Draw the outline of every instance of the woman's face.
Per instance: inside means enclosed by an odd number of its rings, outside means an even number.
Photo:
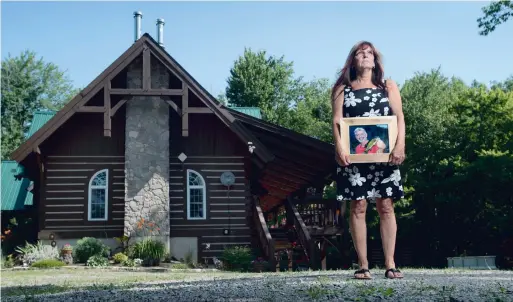
[[[363,48],[358,50],[355,55],[355,64],[357,68],[361,70],[370,68],[371,69],[375,66],[374,61],[374,54],[372,48],[368,46],[364,46]]]

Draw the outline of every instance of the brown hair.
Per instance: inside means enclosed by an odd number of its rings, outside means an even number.
[[[338,88],[342,85],[351,85],[352,81],[356,80],[357,76],[357,70],[354,65],[355,58],[357,51],[362,50],[368,47],[372,49],[374,56],[374,61],[375,65],[372,76],[371,80],[374,85],[379,88],[385,89],[385,85],[383,81],[384,77],[384,69],[382,61],[382,57],[378,50],[374,46],[371,42],[366,41],[362,41],[354,45],[351,50],[342,69],[338,78],[333,87],[331,97],[334,102],[336,98],[335,93]]]

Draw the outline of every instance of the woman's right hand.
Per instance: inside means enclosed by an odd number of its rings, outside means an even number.
[[[351,163],[349,158],[349,154],[345,152],[342,148],[336,148],[336,160],[339,165],[343,166],[347,166]]]

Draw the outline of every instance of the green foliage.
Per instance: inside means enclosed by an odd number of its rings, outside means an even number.
[[[24,247],[21,246],[16,248],[16,252],[20,254],[22,263],[23,261],[29,266],[38,261],[46,259],[59,259],[59,250],[55,247],[50,246],[52,245],[44,245],[40,240],[35,244],[31,244],[27,242]]]
[[[127,258],[125,261],[121,262],[121,265],[127,267],[134,267],[138,265],[139,264],[141,264],[136,260],[141,260],[139,259],[133,259]]]
[[[513,2],[510,0],[500,0],[498,1],[494,1],[485,7],[482,8],[483,16],[477,19],[478,24],[478,28],[481,29],[479,33],[481,35],[486,36],[495,30],[497,26],[501,24],[506,22],[513,14]]]
[[[128,258],[128,256],[123,253],[119,252],[121,253],[116,253],[113,257],[114,262],[117,263],[121,263],[127,260]]]
[[[86,265],[86,266],[93,267],[105,267],[109,265],[109,263],[108,258],[102,256],[98,254],[92,256],[87,260]]]
[[[191,267],[188,264],[184,263],[175,263],[171,265],[171,268],[174,269],[187,269]]]
[[[159,266],[160,262],[164,256],[165,252],[165,245],[161,241],[151,238],[146,238],[140,241],[139,241],[132,245],[129,249],[129,256],[132,258],[137,258],[142,259],[144,266]]]
[[[38,261],[37,261],[32,264],[31,267],[44,269],[60,267],[67,265],[65,263],[59,260],[55,259],[43,259]]]
[[[232,247],[226,248],[223,251],[221,258],[222,258],[225,269],[235,271],[249,271],[251,267],[252,256],[250,248],[242,246],[236,246]]]
[[[265,120],[276,124],[281,125],[286,121],[291,94],[299,82],[293,78],[293,63],[284,61],[284,57],[277,58],[273,56],[268,57],[265,51],[254,52],[250,49],[246,48],[242,56],[237,59],[231,69],[225,94],[230,105],[252,107],[259,107]]]
[[[23,142],[25,133],[28,131],[29,123],[32,119],[34,111],[40,109],[49,109],[56,110],[61,108],[79,91],[73,88],[71,82],[64,73],[53,63],[44,62],[42,58],[37,58],[34,52],[26,50],[16,57],[9,56],[2,61],[1,76],[1,117],[2,115],[1,125],[2,139],[1,137],[2,155],[2,159],[7,159],[12,151],[16,148]]]
[[[14,267],[15,264],[12,253],[6,257],[4,258],[5,257],[0,258],[0,268],[10,268]]]
[[[85,237],[79,240],[78,239],[75,249],[75,258],[77,263],[86,263],[90,257],[97,255],[104,257],[108,257],[110,253],[110,249],[104,243],[99,240],[95,238],[89,237]]]

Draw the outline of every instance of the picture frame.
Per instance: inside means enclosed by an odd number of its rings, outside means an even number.
[[[352,163],[369,163],[388,162],[392,151],[397,140],[398,131],[397,126],[397,118],[394,114],[393,116],[354,117],[352,118],[341,118],[340,123],[340,130],[342,141],[342,145],[345,150],[349,151],[349,158]]]

